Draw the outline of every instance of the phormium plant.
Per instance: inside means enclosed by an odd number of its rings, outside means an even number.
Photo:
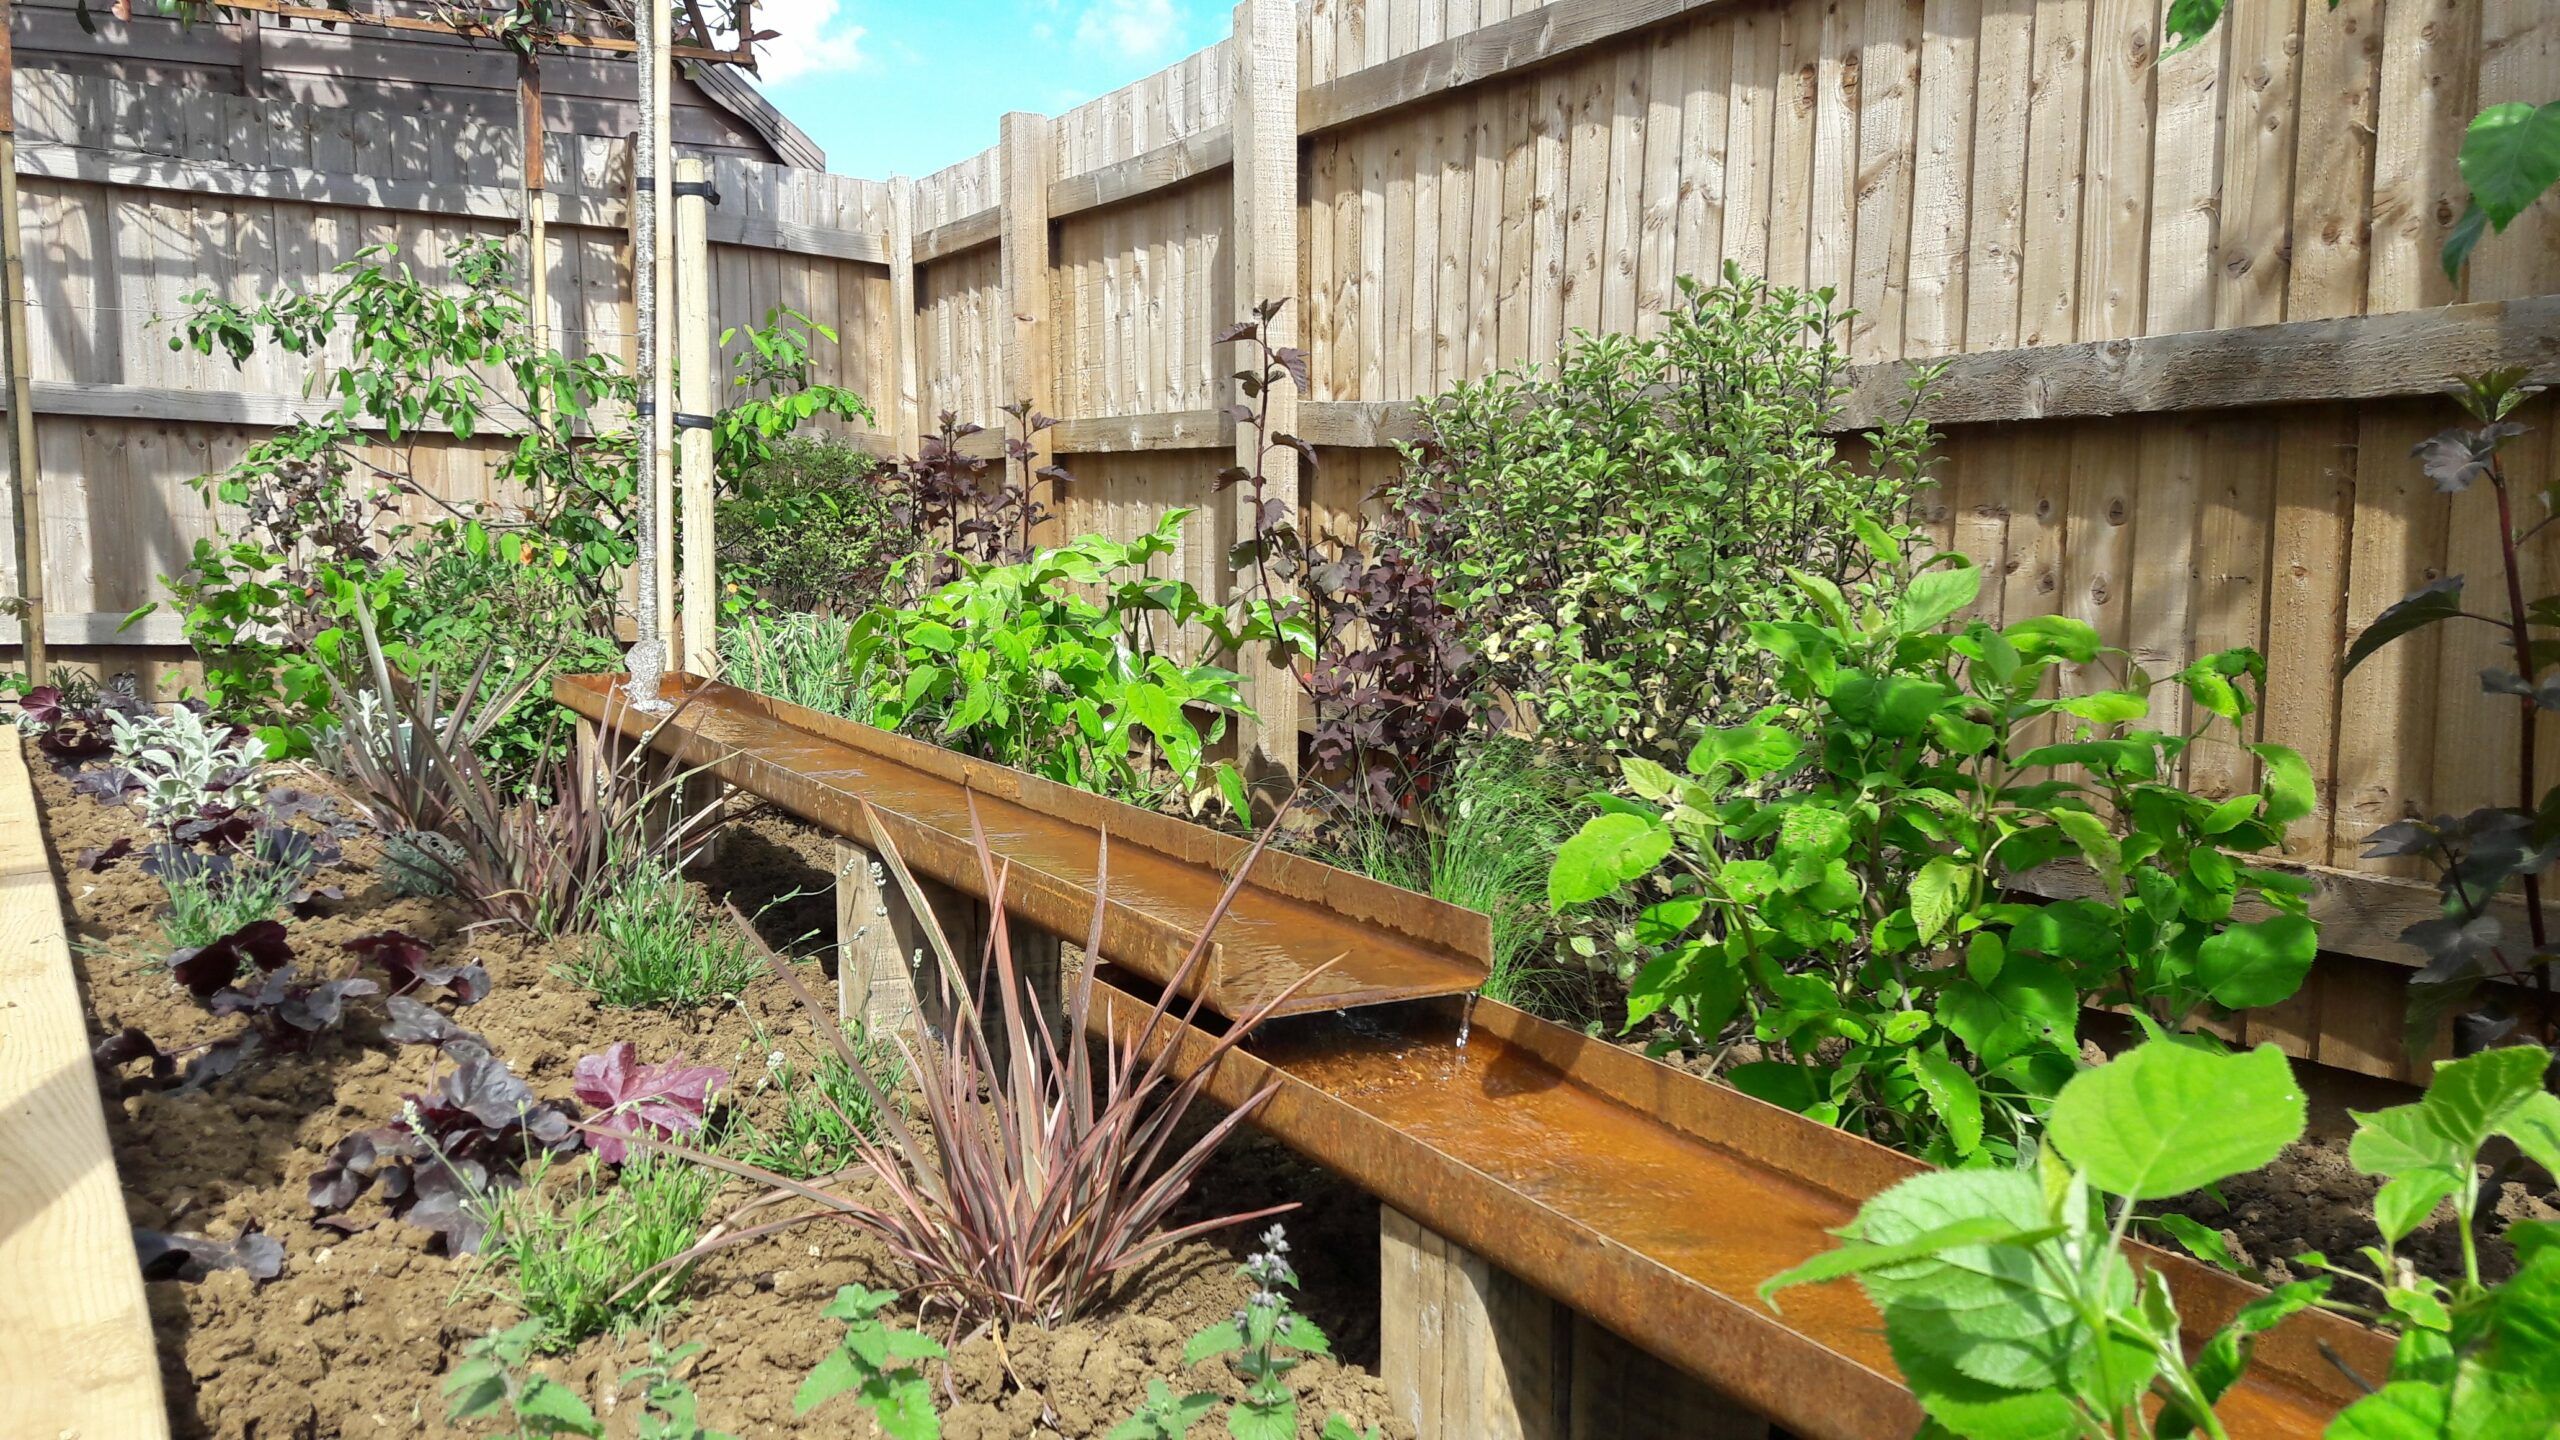
[[[948,988],[951,1022],[919,1045],[897,1038],[902,1060],[918,1091],[913,1119],[873,1080],[839,1024],[803,987],[792,963],[775,954],[771,964],[847,1062],[845,1074],[868,1094],[873,1131],[853,1127],[860,1170],[843,1177],[797,1180],[725,1155],[660,1141],[658,1149],[761,1183],[768,1193],[740,1210],[705,1250],[819,1219],[848,1224],[877,1238],[914,1275],[914,1289],[966,1322],[1054,1325],[1092,1306],[1117,1276],[1185,1238],[1277,1213],[1266,1210],[1174,1224],[1171,1217],[1210,1154],[1272,1093],[1267,1089],[1193,1133],[1184,1124],[1218,1059],[1247,1036],[1296,985],[1237,1020],[1211,1044],[1198,1072],[1177,1084],[1170,1075],[1172,1026],[1198,1016],[1199,1003],[1178,996],[1208,954],[1209,940],[1269,839],[1267,830],[1202,923],[1201,937],[1128,1039],[1095,1045],[1053,1038],[1083,1036],[1094,995],[1094,963],[1079,968],[1056,1032],[1017,974],[1002,899],[1010,865],[994,856],[982,831],[973,835],[994,921],[983,957],[964,957],[928,917],[928,973]],[[934,914],[884,829],[872,823],[884,860],[919,917]],[[1105,961],[1099,905],[1083,953]],[[750,1224],[750,1218],[777,1205],[794,1209],[782,1219]],[[1094,893],[1108,894],[1107,844]]]

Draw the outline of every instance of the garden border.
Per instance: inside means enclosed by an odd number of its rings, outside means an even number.
[[[36,812],[30,771],[21,739],[0,754],[0,1017],[0,1225],[0,1293],[10,1296],[9,1344],[0,1347],[0,1395],[8,1395],[15,1434],[162,1440],[169,1434],[157,1352],[136,1252],[102,1110],[54,874]]]

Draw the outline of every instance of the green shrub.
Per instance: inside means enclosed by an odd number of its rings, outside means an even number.
[[[879,1136],[881,1119],[877,1097],[894,1096],[903,1088],[903,1069],[895,1045],[870,1035],[858,1021],[845,1025],[844,1036],[871,1081],[867,1086],[833,1047],[819,1046],[814,1061],[799,1060],[759,1033],[757,1044],[767,1048],[765,1079],[756,1088],[779,1093],[782,1113],[770,1130],[749,1122],[736,1125],[724,1145],[726,1152],[750,1164],[797,1180],[832,1175],[858,1162],[861,1142]]]
[[[822,712],[869,724],[874,710],[872,692],[850,662],[847,646],[853,622],[828,614],[744,615],[724,630],[721,643],[723,678],[729,684]]]
[[[667,1309],[679,1295],[691,1266],[659,1268],[687,1252],[700,1238],[704,1216],[722,1177],[710,1169],[670,1156],[639,1149],[609,1182],[602,1164],[591,1155],[564,1176],[555,1176],[548,1156],[535,1163],[522,1186],[492,1191],[482,1203],[488,1228],[482,1255],[526,1313],[541,1324],[541,1343],[558,1350],[606,1330],[644,1322]]]
[[[1494,690],[1505,694],[1542,737],[1597,767],[1613,752],[1674,760],[1701,729],[1747,717],[1770,693],[1744,623],[1782,608],[1790,565],[1845,584],[1868,568],[1848,532],[1856,514],[1897,514],[1918,487],[1929,431],[1915,419],[1883,427],[1869,464],[1852,463],[1829,434],[1846,369],[1831,294],[1774,287],[1729,267],[1722,285],[1681,280],[1681,300],[1655,338],[1579,334],[1553,367],[1518,368],[1458,386],[1424,406],[1421,440],[1385,498],[1388,513],[1424,518],[1429,565]]]
[[[723,589],[732,613],[762,609],[857,614],[880,601],[894,566],[917,548],[917,535],[902,520],[874,477],[880,463],[867,452],[833,438],[805,436],[780,440],[769,459],[734,478],[734,492],[719,502],[716,515]]]
[[[1206,636],[1206,655],[1231,657],[1247,639],[1187,583],[1148,574],[1149,563],[1173,554],[1187,509],[1166,513],[1149,534],[1125,543],[1090,534],[1014,565],[958,561],[960,577],[906,607],[882,607],[857,621],[847,643],[848,663],[870,686],[877,725],[916,732],[968,754],[1138,804],[1176,803],[1195,813],[1221,797],[1238,814],[1247,810],[1242,780],[1232,763],[1207,758],[1235,718],[1250,714],[1233,669],[1175,658],[1185,630]]]
[[[2075,1026],[2085,1004],[2125,1005],[2156,1030],[2180,1030],[2204,1013],[2274,1004],[2297,989],[2317,950],[2302,878],[2259,867],[2313,803],[2311,774],[2295,751],[2260,743],[2264,788],[2219,800],[2187,792],[2174,779],[2193,736],[2221,724],[2244,736],[2265,662],[2246,649],[2205,656],[2153,694],[2153,683],[2082,621],[2043,615],[2000,628],[1954,618],[1976,599],[1981,573],[1959,555],[1911,569],[1896,541],[1869,523],[1861,528],[1885,576],[1849,592],[1802,572],[1803,618],[1753,622],[1749,632],[1781,700],[1744,723],[1702,734],[1681,773],[1634,755],[1622,764],[1637,801],[1615,801],[1561,849],[1549,884],[1552,904],[1589,902],[1655,876],[1633,933],[1643,963],[1630,988],[1630,1023],[1663,1011],[1696,1039],[1715,1042],[1738,1017],[1767,1056],[1726,1072],[1737,1088],[1949,1164],[2019,1155],[2041,1110],[2079,1066]],[[2009,903],[2016,878],[2060,861],[2086,868],[2099,898]],[[2121,665],[2125,683],[2053,698],[2057,676]],[[2238,901],[2267,906],[2267,919],[2233,921]],[[2179,690],[2197,711],[2193,735],[2179,717]]]
[[[594,933],[562,970],[566,977],[595,993],[600,1003],[611,1007],[684,1009],[739,995],[766,968],[758,951],[730,927],[703,915],[694,904],[679,873],[662,869],[637,867],[594,904]]]

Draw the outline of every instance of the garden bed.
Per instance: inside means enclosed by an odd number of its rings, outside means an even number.
[[[349,1235],[316,1223],[305,1190],[342,1137],[390,1121],[440,1064],[434,1048],[393,1044],[368,1019],[322,1036],[307,1053],[263,1055],[200,1090],[174,1090],[102,1071],[101,1086],[123,1186],[136,1226],[230,1239],[253,1227],[283,1244],[282,1274],[262,1285],[237,1270],[148,1286],[174,1429],[181,1436],[253,1437],[489,1433],[489,1425],[449,1431],[437,1385],[471,1341],[521,1316],[482,1263],[433,1253],[430,1236],[359,1201],[349,1218],[380,1221]],[[395,927],[431,944],[437,965],[480,960],[495,981],[491,997],[457,1015],[545,1099],[566,1098],[577,1059],[628,1040],[645,1063],[678,1058],[729,1067],[737,1081],[736,1119],[769,1120],[772,1097],[757,1088],[768,1050],[805,1050],[815,1031],[778,980],[761,978],[734,1002],[687,1012],[611,1010],[554,971],[583,939],[536,943],[472,925],[472,912],[454,900],[395,897],[373,880],[371,842],[358,838],[325,880],[346,893],[290,927],[298,952],[317,957],[360,935]],[[601,1401],[624,1368],[647,1360],[651,1339],[705,1346],[689,1367],[705,1424],[743,1436],[871,1433],[847,1401],[795,1422],[792,1394],[842,1334],[819,1310],[844,1283],[896,1289],[902,1278],[876,1245],[840,1226],[815,1225],[708,1258],[657,1332],[592,1339],[544,1363],[546,1371]],[[1181,1245],[1128,1278],[1101,1313],[1053,1331],[971,1339],[936,1376],[947,1437],[1099,1435],[1135,1411],[1152,1376],[1182,1385],[1181,1349],[1194,1331],[1235,1311],[1249,1288],[1236,1269],[1252,1237],[1241,1232]],[[1305,1282],[1303,1308],[1331,1334],[1345,1363],[1313,1360],[1294,1374],[1308,1436],[1331,1409],[1365,1425],[1387,1420],[1384,1387],[1364,1368],[1376,1353],[1376,1206],[1268,1141],[1248,1134],[1213,1162],[1188,1215],[1300,1201],[1286,1222]],[[75,795],[61,776],[39,771],[37,794],[65,897],[93,1037],[136,1026],[169,1049],[228,1033],[158,967],[161,884],[127,864],[93,874],[81,854],[139,834],[133,816]],[[768,938],[816,953],[832,938],[826,838],[775,817],[744,825],[697,883],[761,913]],[[1215,1363],[1187,1377],[1199,1388],[1235,1388]],[[613,1433],[630,1433],[637,1405],[624,1404]],[[733,1182],[710,1213],[748,1194]]]

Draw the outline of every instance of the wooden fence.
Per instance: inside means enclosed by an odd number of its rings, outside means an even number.
[[[328,403],[315,387],[347,357],[342,345],[314,362],[262,351],[244,365],[170,348],[193,293],[246,302],[288,286],[312,287],[366,247],[389,244],[424,277],[441,281],[464,246],[492,241],[520,249],[519,143],[512,123],[468,114],[436,125],[331,106],[38,70],[19,75],[15,94],[53,644],[154,685],[173,661],[174,616],[118,627],[212,528],[213,514],[187,481],[225,467],[262,434]],[[836,331],[839,342],[816,347],[817,378],[877,392],[890,341],[886,185],[726,156],[711,160],[721,199],[711,229],[715,325],[755,323],[784,306]],[[553,134],[547,152],[549,324],[565,352],[630,354],[624,144],[595,136]],[[443,500],[490,500],[493,463],[515,440],[500,422],[469,440],[431,434],[403,447],[404,468]]]
[[[1947,431],[1931,524],[1994,570],[1986,613],[2079,615],[2157,671],[2213,646],[2258,644],[2273,670],[2258,734],[2302,748],[2320,779],[2321,810],[2294,838],[2338,956],[2301,1001],[2248,1027],[2330,1063],[2395,1073],[2401,925],[2433,903],[2403,866],[2359,858],[2359,838],[2384,820],[2501,800],[2514,718],[2475,693],[2495,637],[2451,630],[2339,675],[2343,639],[2416,582],[2490,567],[2480,495],[2436,495],[2406,453],[2452,413],[2433,393],[2447,374],[2505,363],[2560,377],[2560,206],[2546,200],[2447,280],[2436,255],[2465,198],[2454,160],[2467,119],[2487,104],[2560,97],[2560,18],[2544,0],[2273,0],[2240,5],[2202,44],[2163,56],[2161,0],[1245,0],[1232,39],[1061,116],[1008,115],[996,146],[916,181],[794,180],[734,165],[722,176],[720,315],[728,323],[784,302],[832,316],[847,337],[828,374],[872,395],[892,436],[914,436],[942,409],[987,426],[1017,396],[1067,420],[1042,438],[1073,470],[1063,525],[1127,537],[1173,505],[1199,507],[1174,567],[1215,596],[1235,518],[1211,478],[1235,451],[1230,353],[1209,343],[1258,296],[1292,296],[1282,337],[1311,351],[1313,387],[1282,423],[1318,446],[1319,469],[1278,483],[1326,524],[1347,524],[1389,465],[1417,398],[1499,366],[1547,359],[1575,329],[1648,331],[1680,274],[1711,275],[1729,261],[1789,284],[1832,287],[1854,309],[1852,426],[1895,400],[1911,365],[1945,363],[1929,407]],[[260,124],[190,108],[183,135],[127,133],[115,101],[44,120],[22,96],[45,248],[36,258],[49,486],[82,487],[57,524],[60,609],[113,614],[142,598],[200,520],[177,486],[290,404],[294,375],[245,381],[145,347],[130,329],[206,275],[238,289],[342,255],[356,234],[502,233],[514,214],[508,146],[406,174],[320,113]],[[559,323],[620,343],[619,162],[608,145],[556,157]],[[2515,454],[2527,486],[2560,478],[2560,452],[2538,431]],[[2241,756],[2199,753],[2197,784],[2240,782]],[[1288,686],[1256,690],[1288,733]],[[106,299],[69,280],[116,275]]]
[[[2437,255],[2465,200],[2455,161],[2463,126],[2485,105],[2560,96],[2560,17],[2535,0],[2340,0],[2244,5],[2198,46],[2161,55],[2162,0],[1313,0],[1288,18],[1297,54],[1252,93],[1254,0],[1236,39],[1042,124],[1017,116],[1003,144],[914,184],[912,247],[890,261],[915,273],[913,423],[945,407],[981,424],[1019,393],[1066,418],[1053,441],[1075,475],[1064,523],[1127,537],[1174,504],[1202,507],[1176,567],[1215,594],[1235,521],[1209,487],[1234,444],[1228,354],[1207,342],[1258,295],[1288,293],[1314,381],[1294,428],[1320,448],[1302,499],[1320,523],[1344,524],[1388,470],[1416,399],[1494,368],[1549,358],[1575,329],[1649,332],[1682,275],[1714,276],[1727,261],[1788,284],[1831,287],[1852,308],[1853,422],[1883,413],[1914,364],[1947,363],[1929,408],[1947,429],[1930,524],[1993,570],[1986,615],[2075,614],[2158,673],[2212,647],[2255,644],[2271,657],[2268,705],[2252,732],[2303,749],[2320,778],[2320,808],[2290,847],[2316,877],[2333,957],[2300,999],[2242,1028],[2348,1069],[2403,1074],[2398,992],[2413,956],[2395,936],[2434,902],[2407,864],[2360,859],[2360,838],[2386,820],[2510,799],[2515,714],[2476,692],[2497,638],[2481,626],[2398,647],[2342,678],[2343,639],[2426,578],[2495,568],[2484,495],[2439,496],[2407,459],[2410,446],[2454,417],[2434,392],[2450,373],[2512,363],[2560,379],[2560,206],[2546,200],[2448,280]],[[1239,197],[1235,163],[1279,128],[1295,214]],[[2560,454],[2537,432],[2514,455],[2524,486],[2560,481]],[[2244,755],[2227,747],[2197,754],[2192,779],[2210,790],[2245,780]],[[1010,264],[1015,236],[1049,248],[1033,265]],[[1267,285],[1272,239],[1296,251]],[[2544,773],[2560,773],[2560,736],[2545,736]]]

